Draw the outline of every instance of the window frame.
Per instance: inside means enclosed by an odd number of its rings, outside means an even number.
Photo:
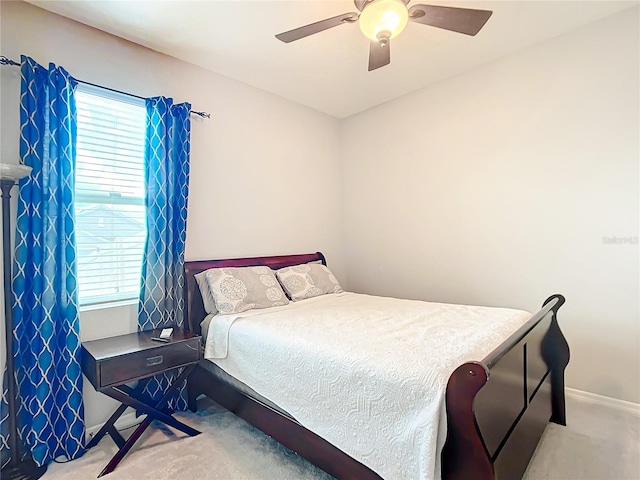
[[[77,179],[74,188],[74,204],[105,205],[119,205],[140,206],[144,207],[144,239],[139,263],[140,275],[142,268],[142,262],[148,233],[146,221],[147,216],[146,209],[146,185],[143,171],[140,179],[142,190],[142,196],[118,195],[106,191],[101,193],[97,190],[90,193],[77,191]],[[139,289],[135,293],[131,291],[122,293],[94,295],[81,299],[80,293],[82,289],[80,275],[80,248],[77,248],[78,274],[78,287],[79,291],[78,306],[80,311],[91,310],[134,304],[139,301]],[[146,107],[144,99],[136,97],[94,85],[83,83],[79,83],[76,89],[76,93],[96,96],[106,100],[141,108],[144,112],[145,120],[142,124],[142,135],[146,137]],[[79,156],[81,142],[79,132],[76,138],[76,173],[78,170]],[[144,150],[145,146],[143,143],[142,160],[144,166]],[[75,227],[76,233],[78,232],[77,215]],[[76,107],[78,103],[78,96],[76,96]],[[78,246],[76,234],[76,248]]]

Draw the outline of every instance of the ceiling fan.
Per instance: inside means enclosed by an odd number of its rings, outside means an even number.
[[[492,14],[492,11],[420,4],[406,7],[410,0],[353,0],[360,13],[351,12],[326,19],[285,32],[275,35],[279,40],[288,43],[331,28],[347,23],[354,23],[358,21],[363,34],[370,39],[369,71],[382,67],[390,63],[390,40],[402,32],[409,20],[414,22],[436,27],[473,36],[477,34]]]

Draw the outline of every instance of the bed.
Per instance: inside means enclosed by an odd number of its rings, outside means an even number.
[[[443,479],[517,479],[522,477],[548,422],[565,425],[564,371],[569,359],[569,347],[557,323],[557,312],[566,300],[560,295],[553,295],[546,300],[539,311],[529,317],[480,361],[465,361],[452,371],[443,393],[446,428],[446,439],[441,451],[437,452],[438,466]],[[213,372],[210,360],[202,360],[190,375],[187,382],[189,408],[195,412],[197,397],[204,394],[338,479],[382,479],[378,473],[316,433],[306,428],[285,410],[228,376]],[[201,335],[201,323],[206,316],[203,299],[195,275],[212,268],[229,267],[266,266],[274,270],[313,262],[327,265],[324,256],[319,252],[310,254],[185,262],[186,286],[185,292],[186,316],[185,328]]]

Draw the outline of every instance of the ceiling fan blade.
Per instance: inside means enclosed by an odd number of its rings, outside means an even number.
[[[276,35],[276,38],[286,43],[288,43],[320,32],[340,25],[347,22],[355,22],[358,18],[358,14],[353,12],[340,15],[323,20],[301,27],[285,32]]]
[[[390,62],[390,42],[387,40],[386,42],[370,41],[370,48],[369,61],[368,72],[384,66],[388,65]]]
[[[417,4],[409,9],[409,17],[412,21],[423,24],[461,33],[473,36],[479,32],[492,14],[492,11],[429,5],[421,5]]]

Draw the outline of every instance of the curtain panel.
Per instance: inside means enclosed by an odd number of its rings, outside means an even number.
[[[183,326],[185,305],[184,300],[184,289],[185,285],[184,266],[190,157],[190,103],[173,104],[172,98],[155,97],[146,100],[147,121],[145,168],[147,222],[147,239],[142,265],[142,279],[138,315],[140,332],[168,326]],[[159,399],[175,376],[175,371],[153,377],[145,381],[144,393],[154,399]],[[182,411],[187,408],[184,384],[169,402],[169,408]]]
[[[33,169],[30,175],[19,182],[13,277],[13,305],[15,374],[18,394],[17,415],[18,434],[27,453],[31,454],[37,465],[43,465],[60,456],[72,459],[82,455],[85,431],[82,395],[81,346],[79,332],[78,299],[73,204],[76,137],[76,107],[74,94],[77,83],[65,70],[52,64],[47,69],[30,58],[21,56],[20,153],[22,162]],[[2,431],[6,436],[6,403],[2,402]],[[7,448],[3,437],[2,446]]]

